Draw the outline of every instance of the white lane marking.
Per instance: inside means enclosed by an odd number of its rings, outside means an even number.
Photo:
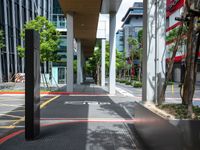
[[[71,96],[78,97],[82,96],[89,97],[94,97],[95,95],[95,97],[108,96],[112,96],[114,95],[106,94],[98,94],[100,95],[96,94],[98,95],[92,94],[71,94],[69,95],[62,95],[65,96]]]
[[[24,107],[23,104],[14,105],[8,104],[0,103],[0,106],[13,107]]]
[[[112,103],[108,102],[104,102],[92,101],[67,101],[63,104],[72,105],[109,105]]]
[[[123,88],[116,87],[116,90],[121,94],[124,96],[131,97],[138,98],[140,97],[137,97],[130,93],[122,89]]]
[[[126,89],[128,90],[126,91],[122,89],[123,88],[116,87],[116,91],[117,91],[124,96],[138,98],[143,98],[139,96],[136,96],[128,92],[126,92],[131,90]],[[164,99],[169,100],[179,100],[180,102],[181,98],[177,97],[167,97]],[[194,101],[200,101],[200,98],[193,98]]]

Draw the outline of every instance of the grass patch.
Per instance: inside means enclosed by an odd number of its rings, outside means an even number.
[[[188,118],[187,113],[187,106],[180,104],[162,104],[164,105],[156,106],[159,108],[165,111],[170,114],[175,116],[176,119],[190,119],[192,118]],[[195,119],[194,117],[195,120],[200,120],[200,107],[196,106],[193,106],[193,111],[195,115]]]

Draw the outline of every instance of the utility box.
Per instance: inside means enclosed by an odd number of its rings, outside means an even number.
[[[37,137],[39,136],[40,132],[40,38],[39,33],[33,30],[26,30],[25,33],[25,136],[26,140],[33,140]]]

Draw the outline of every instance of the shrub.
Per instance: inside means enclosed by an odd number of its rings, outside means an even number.
[[[116,82],[120,82],[121,80],[117,78],[116,81]]]
[[[120,80],[120,83],[125,83],[127,81],[125,80]]]
[[[126,81],[125,84],[127,85],[131,85],[131,82],[130,81]]]
[[[166,84],[169,85],[174,85],[174,82],[170,81]]]
[[[133,83],[133,87],[137,88],[141,88],[142,87],[142,83],[140,81],[136,81]]]

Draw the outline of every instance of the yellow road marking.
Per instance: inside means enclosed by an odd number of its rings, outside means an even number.
[[[14,126],[0,126],[0,129],[14,129],[16,127]]]
[[[40,109],[44,108],[45,106],[60,96],[56,96],[46,101],[40,105]],[[6,127],[8,127],[8,129],[11,128],[11,129],[17,127],[15,125],[25,120],[25,116],[23,117],[22,117],[18,120],[13,123],[12,125]]]
[[[25,120],[25,116],[15,122],[11,125],[10,126],[10,127],[14,126],[19,123]]]
[[[174,85],[173,83],[171,87],[172,89],[172,95],[174,95]]]
[[[40,105],[40,109],[44,108],[45,106],[51,102],[61,96],[56,96],[46,101]]]

